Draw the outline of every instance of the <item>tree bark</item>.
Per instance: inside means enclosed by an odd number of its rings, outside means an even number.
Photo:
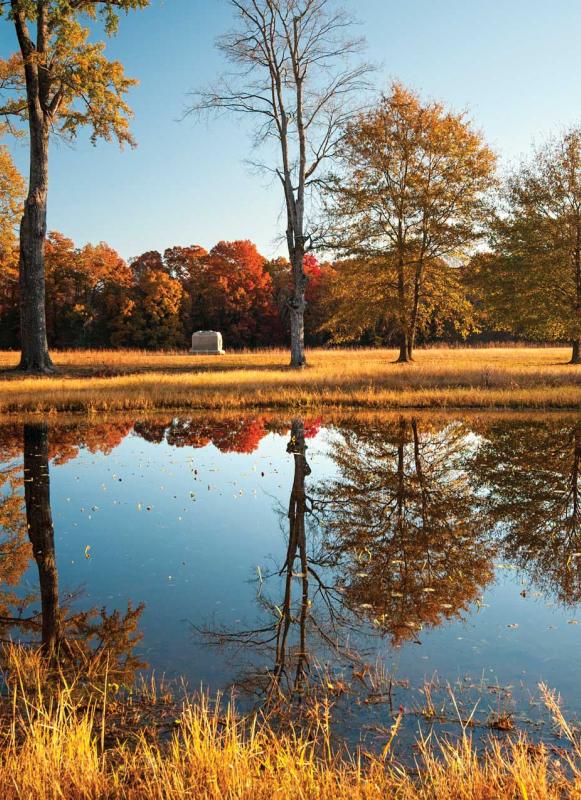
[[[33,373],[48,373],[54,370],[48,350],[46,327],[45,294],[45,268],[44,255],[47,221],[48,163],[48,131],[43,120],[30,118],[30,177],[28,194],[20,227],[20,300],[21,322],[21,358],[19,369]]]
[[[306,304],[305,297],[306,281],[306,277],[304,273],[303,262],[304,255],[295,255],[293,259],[293,291],[291,299],[289,303],[291,331],[291,357],[290,366],[294,368],[301,368],[306,366],[306,361],[304,337],[304,315]]]
[[[58,583],[54,541],[54,532],[50,502],[50,484],[48,460],[48,430],[46,424],[26,424],[24,428],[24,476],[25,498],[28,532],[38,570],[41,601],[42,623],[42,646],[47,654],[54,655],[60,640],[60,613]]]
[[[405,277],[404,267],[403,248],[401,244],[399,246],[400,251],[398,261],[398,298],[399,312],[400,334],[400,349],[399,356],[395,363],[409,363],[411,359],[411,353],[410,340],[408,330],[408,318],[406,308]],[[398,237],[402,239],[401,225],[400,221]]]
[[[578,217],[576,228],[576,243],[573,256],[574,264],[575,295],[574,302],[574,309],[578,326],[581,315],[581,218]],[[581,364],[581,335],[579,335],[579,327],[576,328],[572,342],[572,356],[569,364]]]
[[[411,351],[409,339],[408,340],[407,330],[402,330],[400,335],[399,355],[395,363],[408,363],[412,360],[411,357]]]

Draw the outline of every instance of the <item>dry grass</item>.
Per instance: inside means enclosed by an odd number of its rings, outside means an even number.
[[[415,365],[394,365],[395,350],[312,350],[308,355],[310,367],[299,372],[288,369],[288,353],[278,350],[240,353],[219,357],[199,357],[183,354],[112,351],[58,352],[54,357],[60,373],[54,377],[32,378],[5,371],[0,382],[0,413],[65,411],[101,412],[183,408],[211,410],[273,408],[289,409],[302,408],[531,408],[578,409],[581,405],[581,367],[568,365],[569,348],[496,348],[418,350]],[[17,363],[17,355],[0,352],[0,369],[8,370]]]
[[[394,761],[390,752],[402,717],[395,720],[380,754],[363,753],[357,758],[336,755],[332,752],[324,705],[305,734],[295,730],[276,732],[266,720],[241,718],[204,698],[184,701],[174,715],[173,733],[163,739],[143,727],[139,701],[134,696],[121,701],[97,686],[80,694],[75,681],[50,678],[40,656],[13,646],[7,650],[8,668],[7,692],[1,705],[0,760],[0,797],[4,800],[123,800],[243,800],[296,800],[388,800],[492,800],[498,798],[546,800],[581,797],[581,749],[577,734],[563,718],[557,698],[543,687],[545,700],[568,745],[557,757],[544,746],[534,746],[522,737],[491,740],[487,751],[478,755],[467,731],[456,744],[419,740],[416,770],[408,770]],[[123,719],[134,719],[133,727],[115,727],[122,702],[131,710]],[[160,706],[160,698],[146,693],[150,710]]]

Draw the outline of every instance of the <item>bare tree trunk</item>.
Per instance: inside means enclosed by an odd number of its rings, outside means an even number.
[[[572,342],[572,355],[571,359],[569,363],[572,364],[581,364],[581,339],[577,339]]]
[[[290,363],[291,367],[300,368],[306,366],[306,362],[304,338],[304,316],[306,304],[305,299],[306,279],[303,266],[304,254],[295,254],[293,258],[293,292],[292,297],[289,303],[291,330],[291,359]]]
[[[24,428],[24,476],[25,498],[28,532],[38,570],[41,600],[42,622],[42,645],[47,654],[54,654],[58,646],[60,638],[60,613],[57,571],[54,542],[54,532],[50,502],[50,484],[48,460],[48,430],[46,424],[26,424]]]
[[[20,227],[20,301],[21,323],[21,358],[19,369],[33,373],[47,373],[55,371],[48,350],[46,329],[45,292],[45,272],[44,253],[47,223],[48,161],[48,147],[49,131],[41,113],[36,110],[31,102],[29,106],[30,150],[30,174],[28,194]]]
[[[408,338],[408,361],[412,362],[415,345],[417,330],[419,307],[423,273],[423,258],[417,263],[414,284],[414,292],[410,326],[410,330]]]

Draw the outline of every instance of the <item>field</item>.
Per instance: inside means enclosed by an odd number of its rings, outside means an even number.
[[[308,353],[309,367],[300,371],[289,370],[287,351],[275,350],[236,353],[220,357],[194,356],[182,353],[150,353],[139,351],[65,351],[52,354],[59,371],[55,376],[32,378],[11,371],[19,359],[15,352],[0,352],[0,413],[69,411],[86,413],[184,408],[205,410],[339,408],[388,409],[413,408],[478,408],[581,409],[581,366],[569,366],[570,348],[493,347],[468,349],[427,349],[418,351],[414,365],[395,364],[396,351],[380,349],[348,350],[313,350]]]
[[[17,364],[18,354],[0,351],[0,413],[68,411],[76,412],[131,411],[178,408],[208,409],[387,408],[546,408],[575,409],[581,407],[581,367],[568,365],[569,348],[494,348],[430,349],[418,351],[413,365],[394,364],[395,350],[313,350],[308,353],[309,367],[299,371],[289,370],[287,352],[280,350],[236,353],[224,356],[192,356],[181,353],[149,353],[137,351],[92,351],[58,352],[52,355],[59,372],[51,377],[30,378],[9,370]]]

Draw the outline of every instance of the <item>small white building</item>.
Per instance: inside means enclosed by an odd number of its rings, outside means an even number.
[[[218,332],[212,331],[197,331],[192,336],[192,347],[189,353],[199,355],[224,355],[222,335]]]

